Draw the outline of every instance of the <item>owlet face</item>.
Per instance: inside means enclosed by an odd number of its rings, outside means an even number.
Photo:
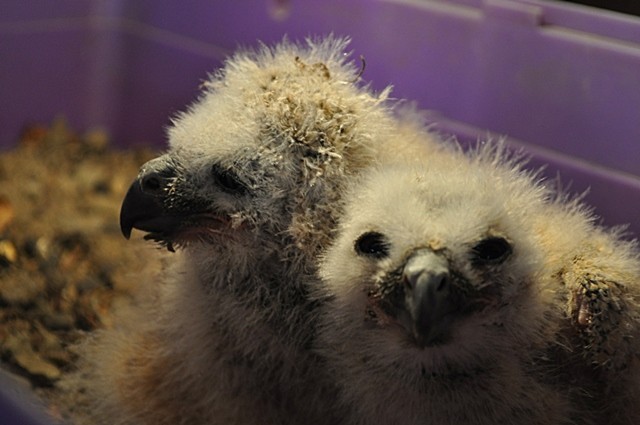
[[[509,283],[501,268],[513,253],[513,247],[506,235],[492,234],[488,228],[486,233],[479,235],[475,240],[466,242],[462,251],[456,252],[449,248],[447,243],[432,244],[429,235],[424,235],[424,243],[401,248],[394,237],[381,231],[367,230],[360,234],[353,243],[353,253],[363,261],[369,263],[368,267],[372,272],[364,274],[361,282],[367,298],[363,313],[366,320],[379,327],[395,327],[406,334],[407,340],[421,348],[446,344],[452,341],[454,326],[485,310],[499,308],[504,285]],[[405,251],[394,260],[390,251]]]
[[[147,232],[147,237],[169,248],[207,248],[219,255],[234,247],[236,253],[251,252],[259,258],[267,250],[276,251],[298,246],[313,253],[329,239],[325,234],[336,224],[333,205],[341,195],[344,178],[372,162],[381,140],[390,140],[392,119],[384,103],[384,95],[375,95],[357,83],[354,66],[342,52],[347,42],[329,37],[326,41],[306,46],[284,43],[271,49],[266,47],[254,52],[238,53],[206,83],[200,97],[184,112],[175,117],[169,132],[170,148],[167,153],[143,165],[124,200],[121,212],[121,229],[128,238],[133,228]]]
[[[534,289],[540,257],[535,240],[526,225],[526,195],[503,191],[504,179],[483,171],[482,167],[433,167],[415,170],[389,168],[373,173],[353,192],[337,241],[327,253],[322,266],[322,274],[335,301],[336,314],[351,332],[358,332],[360,338],[369,339],[368,344],[379,344],[399,350],[419,351],[435,362],[481,357],[514,336],[524,340],[533,326],[521,325],[532,315],[542,315],[542,306]]]

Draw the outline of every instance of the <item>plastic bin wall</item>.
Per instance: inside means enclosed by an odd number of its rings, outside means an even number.
[[[197,0],[174,2],[101,0],[9,1],[0,4],[0,137],[0,147],[14,144],[24,123],[49,120],[61,113],[80,129],[98,126],[108,129],[116,143],[165,143],[164,130],[171,116],[196,96],[198,84],[236,47],[276,42],[286,34],[292,39],[331,33],[353,37],[354,58],[363,55],[368,65],[363,77],[378,89],[392,83],[396,97],[416,100],[421,107],[437,111],[436,122],[445,130],[466,128],[463,134],[484,137],[487,131],[521,140],[532,146],[539,163],[549,162],[576,191],[592,188],[588,199],[610,225],[628,223],[637,231],[640,214],[640,65],[640,18],[552,1],[518,0],[328,0],[321,2],[294,0],[245,0],[241,2]]]
[[[555,1],[523,0],[256,0],[231,1],[193,0],[162,2],[151,0],[4,0],[0,6],[0,147],[13,146],[24,124],[47,121],[64,114],[75,128],[104,127],[118,145],[144,143],[165,144],[164,130],[172,117],[196,96],[199,83],[239,46],[255,46],[258,40],[268,43],[279,41],[286,34],[291,40],[330,33],[352,37],[353,59],[364,56],[367,63],[363,78],[379,90],[392,83],[395,97],[416,100],[419,106],[433,111],[431,115],[438,129],[456,134],[462,140],[473,140],[491,135],[505,135],[531,152],[534,165],[549,163],[548,175],[558,174],[577,192],[590,188],[586,201],[594,206],[607,225],[630,223],[630,230],[640,236],[640,18]]]

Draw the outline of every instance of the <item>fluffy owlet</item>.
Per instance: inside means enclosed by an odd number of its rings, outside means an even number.
[[[157,282],[149,282],[149,298],[137,309],[121,319],[119,327],[99,334],[85,346],[85,362],[76,384],[84,387],[94,424],[335,424],[342,417],[334,402],[334,384],[325,374],[324,360],[313,351],[319,301],[308,295],[317,286],[316,257],[328,244],[340,211],[342,192],[347,180],[372,164],[400,157],[428,157],[430,138],[413,119],[395,119],[386,100],[387,90],[378,95],[357,83],[360,69],[344,55],[345,41],[330,38],[301,45],[288,42],[236,54],[205,85],[201,97],[175,120],[170,130],[168,152],[144,165],[124,200],[120,216],[123,233],[128,237],[134,228],[146,232],[146,237],[175,252]]]
[[[320,270],[324,283],[321,299],[330,299],[325,304],[318,346],[340,387],[341,406],[347,410],[347,424],[475,424],[631,424],[640,422],[640,379],[638,359],[640,263],[636,243],[624,241],[617,233],[595,226],[587,209],[540,182],[537,174],[528,172],[499,145],[484,146],[470,153],[454,152],[422,166],[388,166],[360,176],[345,199],[345,210],[336,240],[324,255]]]

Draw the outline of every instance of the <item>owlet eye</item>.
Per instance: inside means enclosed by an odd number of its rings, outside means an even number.
[[[474,265],[498,264],[505,260],[512,253],[512,246],[507,240],[501,237],[488,237],[474,246],[472,250],[472,261]]]
[[[217,165],[212,166],[211,173],[215,183],[224,191],[230,194],[243,195],[247,193],[248,191],[247,187],[243,184],[233,172],[225,169],[216,164]]]
[[[383,258],[389,256],[389,243],[384,235],[380,233],[371,231],[373,232],[367,232],[361,235],[355,242],[355,251],[360,255],[378,258]]]

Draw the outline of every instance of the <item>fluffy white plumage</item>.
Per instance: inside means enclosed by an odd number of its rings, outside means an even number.
[[[520,163],[506,155],[501,145],[488,145],[470,153],[452,152],[422,166],[389,166],[360,176],[345,199],[346,207],[336,241],[324,256],[320,272],[326,284],[322,296],[332,298],[325,307],[318,345],[340,385],[342,404],[349,412],[347,423],[356,424],[628,424],[639,423],[640,376],[638,358],[640,343],[640,263],[637,244],[623,240],[618,233],[598,227],[585,207],[540,182],[536,175],[523,170]]]
[[[125,236],[135,227],[176,253],[168,258],[169,265],[156,282],[146,283],[148,294],[141,307],[121,319],[119,328],[101,333],[85,346],[85,364],[72,385],[85,387],[90,412],[95,424],[337,424],[342,414],[334,405],[334,383],[325,374],[324,362],[313,350],[318,302],[308,295],[317,284],[316,257],[328,243],[340,211],[340,199],[347,180],[372,163],[403,156],[422,157],[429,154],[430,138],[412,118],[395,119],[386,100],[387,90],[377,95],[358,84],[358,69],[343,52],[347,41],[330,38],[301,45],[288,42],[236,54],[206,84],[200,99],[176,119],[169,131],[170,148],[166,154],[145,164],[123,203],[121,222]]]

